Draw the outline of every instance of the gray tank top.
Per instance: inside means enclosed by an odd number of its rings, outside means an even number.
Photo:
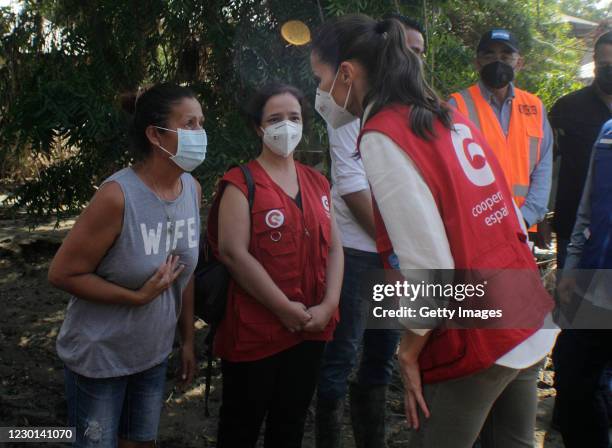
[[[141,306],[100,304],[72,297],[67,307],[66,316],[57,339],[57,350],[59,356],[68,368],[82,375],[93,378],[103,378],[127,375],[143,371],[162,362],[169,354],[172,348],[177,321],[180,314],[182,293],[196,266],[198,255],[200,224],[197,189],[193,177],[186,172],[181,176],[182,191],[175,201],[162,201],[142,181],[131,168],[125,168],[112,175],[104,183],[114,181],[121,187],[125,200],[123,223],[121,233],[100,263],[95,273],[106,280],[130,289],[139,289],[155,272],[171,252],[180,256],[180,261],[187,266],[171,287],[147,305]]]

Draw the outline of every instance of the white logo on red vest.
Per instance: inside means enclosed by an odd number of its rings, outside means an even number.
[[[265,223],[271,228],[277,228],[283,225],[285,217],[283,213],[279,209],[275,209],[268,212],[265,217]]]
[[[466,176],[474,185],[482,187],[492,184],[495,180],[494,174],[486,159],[485,154],[482,148],[477,142],[473,141],[473,137],[470,128],[464,124],[454,123],[454,129],[451,133],[452,141],[459,162]],[[481,167],[475,167],[476,161]],[[466,140],[472,140],[465,145]]]
[[[329,200],[327,195],[323,195],[321,198],[322,204],[324,208],[328,213],[330,210]]]

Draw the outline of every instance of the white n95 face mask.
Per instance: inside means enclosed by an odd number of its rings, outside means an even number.
[[[329,126],[336,129],[357,119],[357,117],[349,112],[346,108],[349,100],[352,86],[352,84],[350,85],[345,102],[343,107],[336,104],[331,94],[333,90],[339,72],[337,72],[329,92],[326,92],[317,87],[315,105],[315,110],[319,113]]]
[[[281,122],[270,125],[261,131],[264,131],[263,141],[270,150],[276,154],[285,158],[292,154],[302,138],[302,124],[296,123],[289,120],[286,120]]]
[[[157,146],[170,155],[170,159],[178,166],[186,172],[191,172],[205,160],[207,145],[207,136],[204,129],[192,130],[179,128],[175,130],[165,128],[158,126],[154,127],[179,134],[176,154],[172,154],[160,145]]]

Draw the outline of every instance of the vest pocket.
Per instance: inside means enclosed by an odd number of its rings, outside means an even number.
[[[320,228],[320,231],[322,247],[328,249],[331,243],[331,222],[329,219],[325,220],[322,219],[319,224]]]
[[[282,229],[267,231],[261,234],[257,235],[258,247],[270,255],[275,256],[290,254],[295,253],[296,247],[294,236],[287,228]]]
[[[331,240],[331,224],[329,220],[325,221],[321,220],[319,223],[319,262],[315,264],[317,267],[316,278],[317,282],[316,287],[316,295],[315,299],[317,304],[321,302],[325,293],[327,281],[326,280],[328,259]]]
[[[319,226],[319,243],[320,241],[319,250],[319,256],[323,265],[326,266],[329,254],[331,243],[331,224],[329,220],[327,222],[323,221],[320,221]]]
[[[298,245],[294,228],[287,222],[288,212],[282,207],[262,210],[252,213],[252,241],[251,245],[252,251],[264,268],[275,282],[292,278],[299,276],[298,261]]]
[[[242,350],[248,347],[255,349],[263,343],[270,343],[283,338],[287,333],[286,329],[275,314],[253,298],[246,296],[238,296],[235,305],[235,311],[238,318],[235,328],[236,342]]]
[[[255,299],[249,296],[236,296],[236,300],[235,305],[236,309],[235,311],[239,317],[241,322],[246,323],[264,323],[269,324],[277,322],[281,323],[273,312],[260,303]]]
[[[257,235],[256,238],[260,262],[274,281],[286,280],[292,278],[299,277],[297,246],[294,233],[287,227],[282,227],[277,229],[267,230]]]

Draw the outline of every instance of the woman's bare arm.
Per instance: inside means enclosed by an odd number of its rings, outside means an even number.
[[[154,299],[174,281],[182,269],[178,262],[178,257],[170,257],[147,282],[137,291],[122,287],[104,279],[94,273],[97,267],[120,233],[123,223],[124,197],[119,185],[114,182],[109,182],[101,187],[96,193],[89,204],[81,214],[53,259],[48,272],[48,280],[54,286],[82,299],[100,303],[139,305],[145,304]]]
[[[250,295],[279,317],[284,324],[290,329],[298,329],[310,319],[304,305],[298,302],[291,301],[278,287],[258,260],[251,255],[248,249],[250,242],[250,212],[247,199],[237,187],[228,184],[223,193],[219,207],[219,220],[218,224],[219,252],[221,262],[227,267],[235,281]]]

